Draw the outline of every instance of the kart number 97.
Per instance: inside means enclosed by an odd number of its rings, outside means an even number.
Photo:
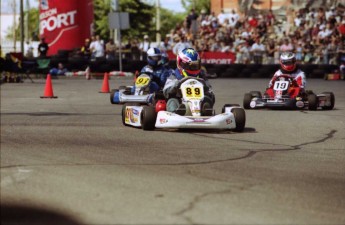
[[[280,91],[285,90],[288,88],[289,84],[289,82],[287,81],[276,81],[274,85],[274,90]]]
[[[184,90],[185,96],[189,98],[202,98],[202,92],[200,88],[198,87],[186,87]]]
[[[138,77],[140,78],[136,79],[136,83],[135,81],[136,86],[142,86],[146,85],[150,82],[150,78],[148,77]]]

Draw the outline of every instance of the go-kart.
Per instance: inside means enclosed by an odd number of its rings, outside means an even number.
[[[151,76],[145,73],[141,73],[136,79],[134,86],[121,86],[117,89],[115,89],[111,90],[110,97],[110,102],[113,104],[121,104],[129,102],[136,103],[147,104],[150,100],[152,97],[152,93],[150,93],[149,88],[152,79]],[[132,93],[133,89],[134,87],[134,93]]]
[[[166,111],[164,100],[158,100],[156,105],[141,105],[130,103],[124,104],[122,110],[122,121],[125,126],[141,127],[144,130],[154,130],[155,128],[200,129],[232,129],[238,132],[242,132],[245,126],[246,118],[244,109],[237,104],[225,104],[222,108],[221,114],[215,115],[215,111],[211,108],[206,108],[211,105],[204,102],[206,85],[203,79],[198,78],[188,77],[180,80],[178,92],[181,96],[181,103],[185,105],[184,109],[179,109],[174,112],[170,112]]]
[[[243,104],[244,109],[271,108],[296,109],[302,109],[307,108],[310,110],[315,110],[319,107],[324,110],[330,110],[334,108],[335,100],[335,95],[331,92],[324,92],[320,94],[316,95],[310,90],[305,91],[301,89],[294,78],[289,75],[282,74],[275,79],[271,87],[267,88],[263,96],[260,91],[252,91],[244,95]]]

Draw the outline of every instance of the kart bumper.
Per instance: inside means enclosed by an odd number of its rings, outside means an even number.
[[[183,116],[173,113],[165,111],[160,111],[157,116],[155,127],[158,128],[179,128],[202,129],[232,129],[236,128],[235,119],[233,113],[224,113],[209,117],[203,116],[199,117]]]

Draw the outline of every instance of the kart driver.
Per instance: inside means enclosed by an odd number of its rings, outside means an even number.
[[[283,52],[280,57],[280,66],[281,68],[277,71],[275,73],[273,77],[270,81],[269,84],[269,88],[272,88],[272,86],[277,77],[286,74],[292,76],[302,90],[304,90],[304,89],[306,85],[306,77],[304,72],[297,67],[296,58],[295,54],[291,52]]]
[[[151,75],[152,80],[150,84],[150,93],[153,93],[158,91],[162,89],[167,79],[173,71],[167,67],[163,65],[162,54],[162,52],[157,48],[152,47],[148,49],[147,54],[147,61],[148,65],[144,66],[141,71],[141,73],[145,73],[149,75]]]
[[[184,109],[187,107],[183,104],[180,104],[180,102],[176,95],[178,92],[179,79],[180,80],[188,76],[200,78],[204,80],[206,84],[206,89],[204,98],[203,103],[204,101],[204,108],[212,108],[215,102],[215,98],[213,93],[212,88],[203,70],[201,70],[201,60],[199,55],[197,51],[192,48],[185,48],[177,54],[177,60],[176,58],[177,67],[174,72],[174,73],[169,76],[166,81],[163,91],[164,96],[168,99],[167,104],[167,111],[174,112],[178,109]]]
[[[304,72],[298,68],[296,61],[296,57],[294,53],[290,52],[283,52],[280,56],[279,62],[280,64],[280,69],[275,72],[272,78],[269,83],[268,88],[266,91],[267,95],[274,96],[272,88],[275,80],[280,76],[285,74],[288,75],[292,76],[303,93],[307,82],[306,77]]]

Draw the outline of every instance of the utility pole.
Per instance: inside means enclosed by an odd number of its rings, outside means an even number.
[[[20,43],[21,51],[24,55],[24,15],[23,4],[23,0],[20,0]]]
[[[161,26],[160,22],[161,24],[160,11],[160,0],[156,0],[156,41],[158,46],[160,45],[161,41],[161,35],[160,30]]]

